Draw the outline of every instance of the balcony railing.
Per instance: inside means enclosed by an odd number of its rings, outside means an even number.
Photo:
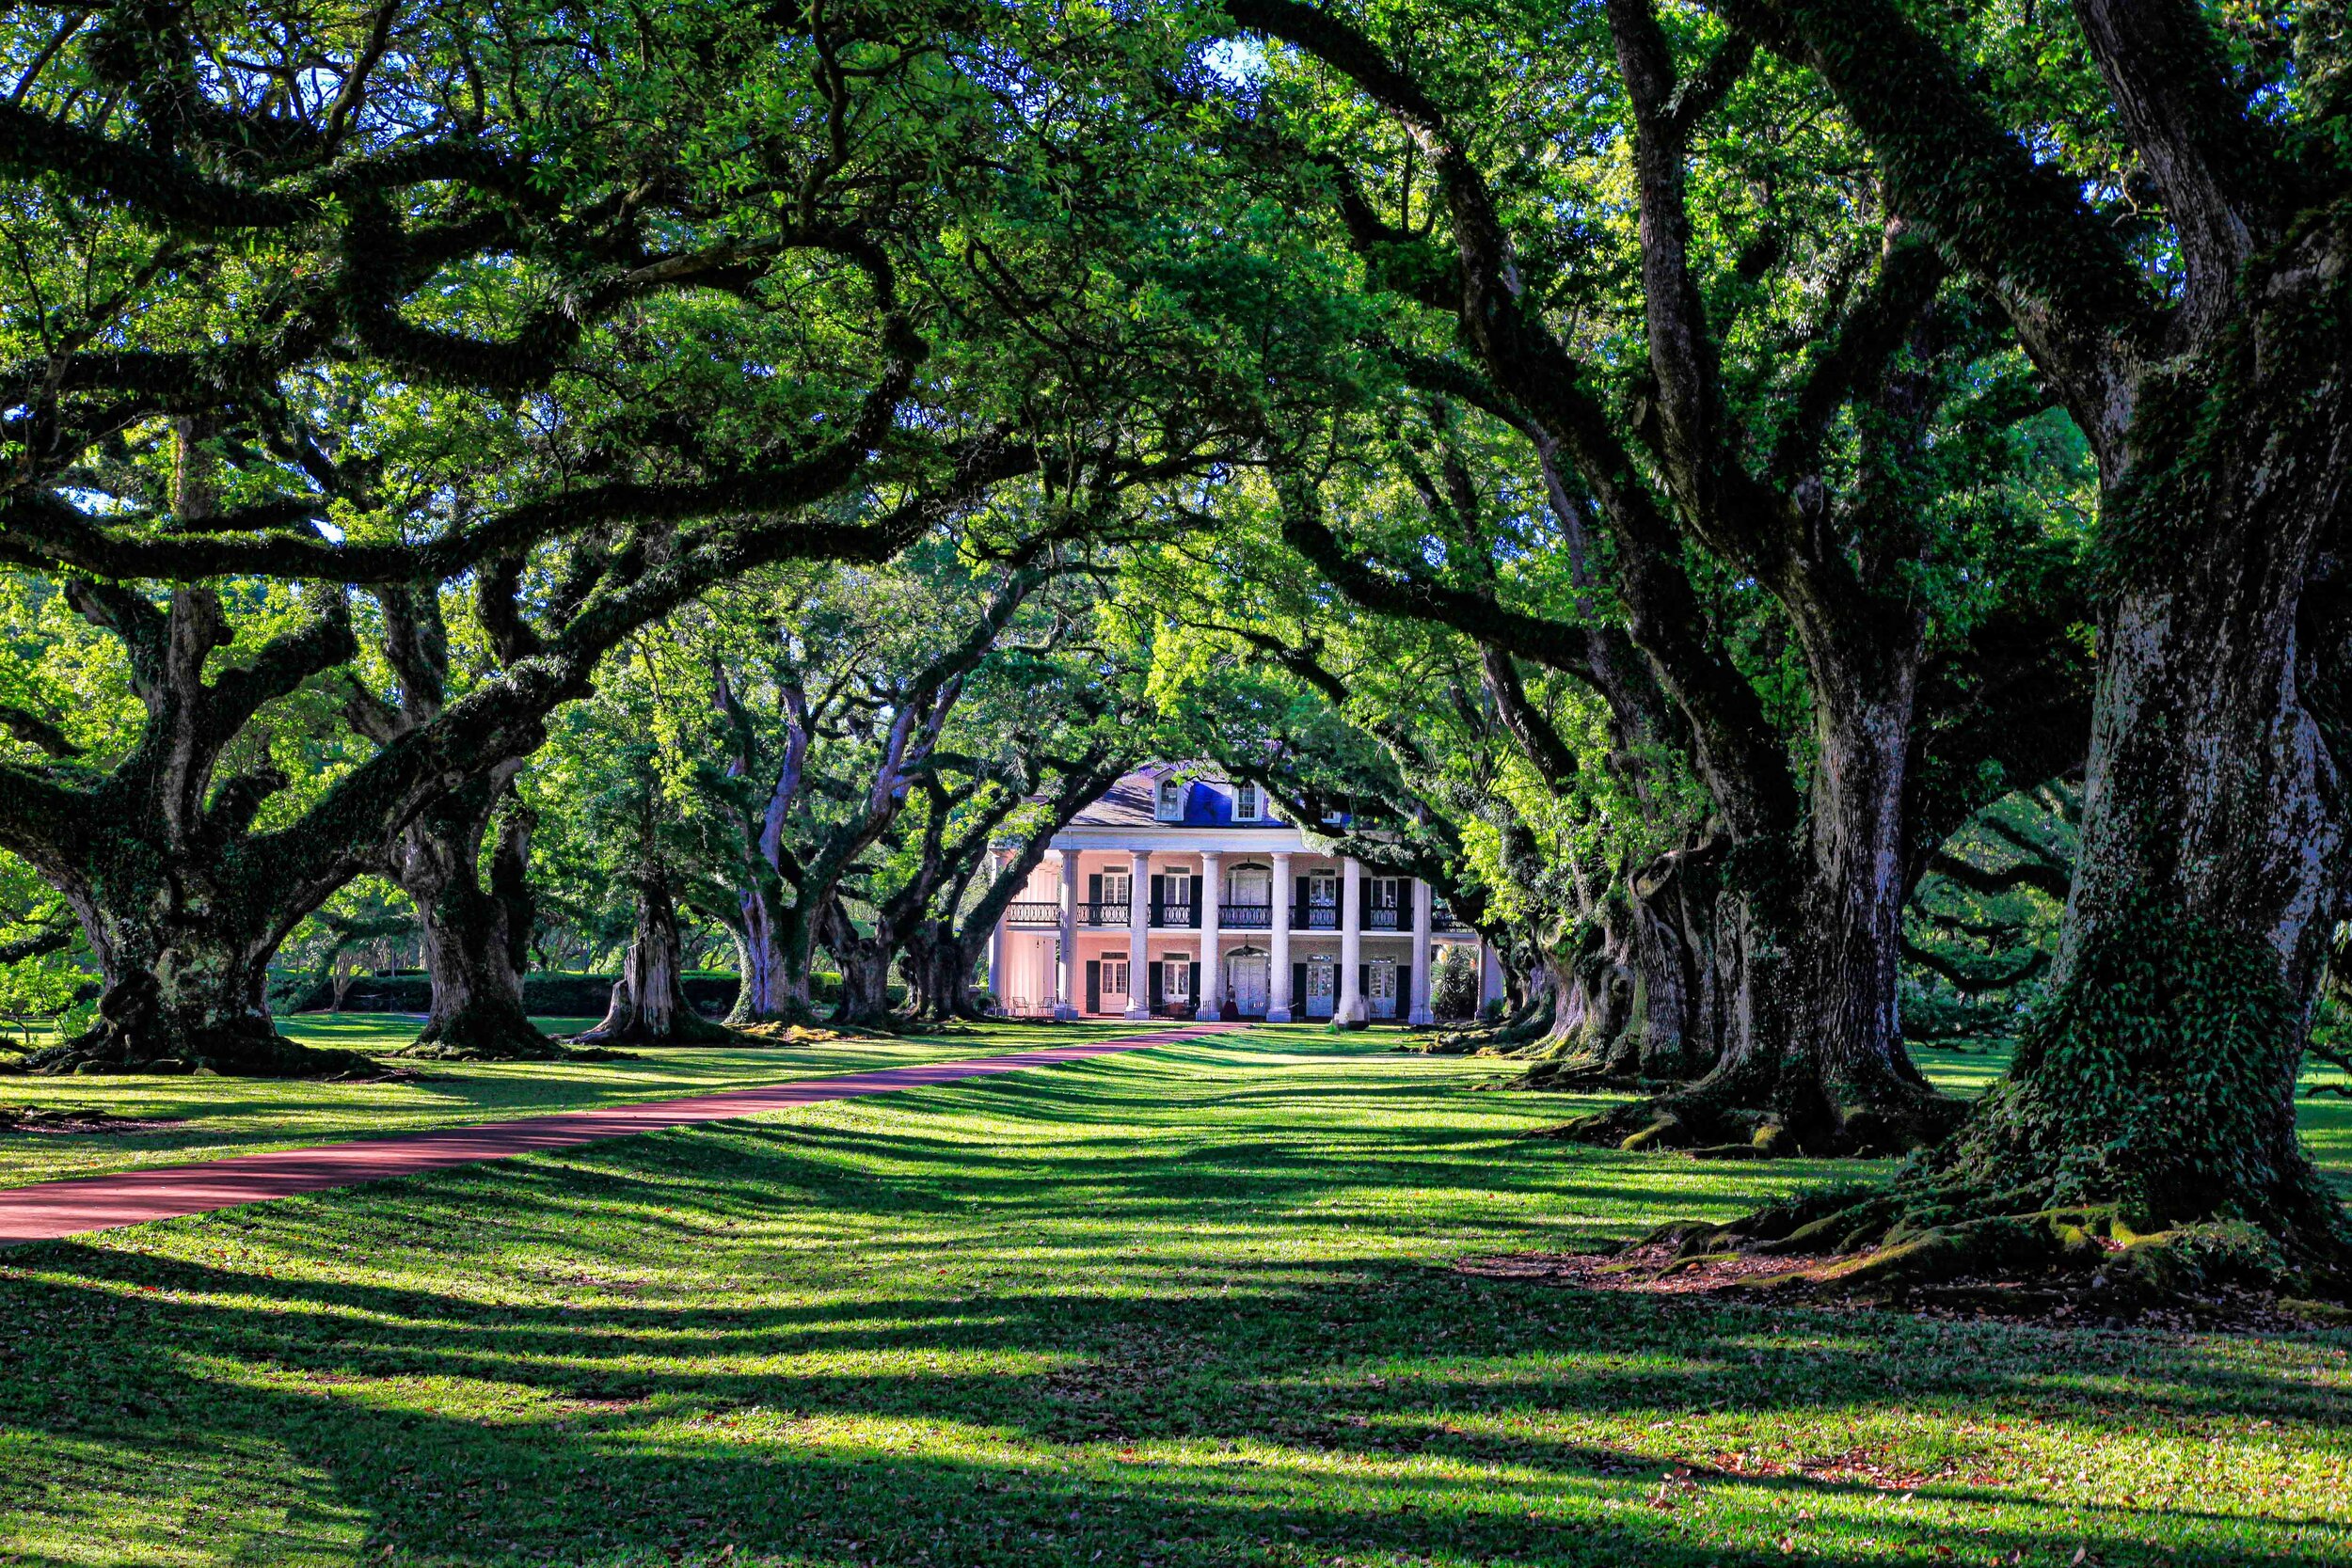
[[[1273,905],[1226,902],[1218,908],[1219,929],[1227,931],[1270,930]],[[1092,928],[1128,927],[1133,906],[1126,902],[1090,902],[1077,905],[1079,925]],[[1154,928],[1198,929],[1203,921],[1200,904],[1151,904],[1150,920]],[[1339,930],[1341,910],[1329,904],[1295,905],[1290,911],[1293,930]],[[1016,925],[1058,925],[1061,907],[1055,902],[1015,901],[1008,907],[1007,921]],[[1362,928],[1371,931],[1397,931],[1410,928],[1410,911],[1390,908],[1367,908],[1362,912]],[[1469,928],[1442,904],[1432,905],[1430,926],[1436,931],[1457,931]]]

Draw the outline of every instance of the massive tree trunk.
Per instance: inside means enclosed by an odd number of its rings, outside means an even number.
[[[2102,471],[2100,657],[2080,847],[2049,994],[2028,1024],[2010,1071],[1934,1162],[1909,1172],[1864,1227],[1852,1213],[1823,1216],[1818,1233],[1892,1242],[1864,1261],[1822,1266],[1812,1277],[1841,1289],[1931,1282],[1975,1270],[2072,1265],[2095,1282],[2172,1291],[2232,1275],[2352,1294],[2352,1226],[2296,1140],[2293,1097],[2324,948],[2346,870],[2342,758],[2352,735],[2344,684],[2352,608],[2341,581],[2345,486],[2352,468],[2345,404],[2352,246],[2341,216],[2342,168],[2304,151],[2334,127],[2293,126],[2239,100],[2215,31],[2197,8],[2084,0],[2085,39],[2111,89],[2122,131],[2153,173],[2181,262],[2159,301],[2106,219],[2000,128],[1936,44],[1891,6],[1786,10],[1788,44],[1820,69],[1956,257],[2002,293],[2015,325],[2090,438]]]
[[[1598,941],[1577,965],[1576,1049],[1555,1063],[1537,1063],[1529,1069],[1527,1086],[1560,1090],[1695,1081],[1714,1068],[1728,1036],[1724,1010],[1718,1005],[1716,910],[1724,841],[1713,838],[1697,847],[1662,855],[1626,879],[1621,899],[1607,908]]]
[[[896,942],[884,937],[857,933],[845,913],[828,919],[826,944],[841,967],[840,999],[833,1019],[836,1024],[856,1028],[885,1030],[892,1025],[888,990],[891,962],[896,951]]]
[[[619,977],[612,990],[607,1013],[597,1025],[576,1037],[578,1042],[606,1045],[670,1046],[723,1043],[735,1038],[731,1030],[702,1018],[688,1003],[682,988],[681,944],[675,904],[668,882],[657,866],[640,872],[636,885],[636,928]]]
[[[2345,244],[2333,240],[2289,258],[2265,279],[2269,309],[2160,393],[2148,388],[2131,436],[2133,482],[2106,495],[2109,567],[2122,581],[2101,619],[2101,669],[2075,878],[2047,1003],[2026,1030],[2009,1080],[1982,1104],[1947,1165],[1979,1189],[2030,1188],[2054,1203],[2115,1202],[2139,1230],[2236,1218],[2254,1222],[2296,1258],[2345,1258],[2343,1206],[2314,1171],[2296,1137],[2293,1092],[2347,866],[2342,756],[2352,733],[2342,700],[2348,618],[2338,562],[2351,443],[2344,438],[2346,356],[2311,323],[2346,309]]]
[[[563,1053],[527,1019],[516,953],[529,933],[516,931],[517,867],[501,870],[505,897],[483,889],[477,869],[481,845],[514,767],[467,784],[428,807],[402,834],[391,854],[392,877],[415,903],[423,927],[424,961],[431,986],[430,1012],[411,1053],[455,1059],[549,1059]],[[517,828],[511,817],[499,844],[501,859],[525,854],[528,828]]]
[[[74,581],[67,594],[78,612],[120,638],[149,718],[136,749],[92,789],[69,791],[20,773],[10,775],[0,836],[64,895],[81,920],[103,975],[99,1023],[87,1033],[35,1057],[36,1070],[203,1070],[254,1075],[345,1071],[359,1060],[347,1053],[310,1051],[278,1035],[264,1003],[268,960],[292,927],[351,873],[329,864],[286,868],[248,831],[254,816],[288,781],[268,766],[214,782],[219,756],[257,709],[356,651],[341,600],[328,596],[316,619],[266,643],[242,667],[206,677],[209,657],[232,638],[218,594],[207,588],[176,589],[164,608],[117,585]]]
[[[1901,911],[1906,892],[1905,785],[1920,648],[1919,632],[1908,635],[1865,642],[1858,651],[1836,648],[1825,636],[1807,650],[1814,681],[1818,752],[1804,851],[1791,868],[1797,882],[1783,898],[1755,898],[1733,917],[1740,939],[1741,1002],[1772,1027],[1736,1029],[1716,1069],[1672,1109],[1704,1140],[1744,1136],[1766,1148],[1893,1152],[1941,1139],[1964,1108],[1929,1086],[1900,1041],[1898,995]]]
[[[315,1074],[347,1069],[357,1063],[348,1053],[309,1050],[278,1034],[265,1002],[268,963],[289,926],[266,902],[239,895],[233,861],[223,879],[178,877],[145,876],[132,866],[151,863],[134,842],[113,864],[53,876],[79,914],[103,974],[98,1023],[83,1036],[34,1057],[34,1071],[210,1071],[231,1075]]]
[[[796,967],[787,962],[785,942],[779,933],[778,900],[757,888],[744,890],[739,896],[740,919],[736,925],[740,981],[736,1001],[727,1022],[734,1026],[773,1021],[806,1023],[814,1017],[805,961]]]
[[[977,952],[967,948],[951,921],[934,916],[919,923],[908,932],[900,966],[909,987],[908,1012],[924,1022],[978,1019],[984,1016],[973,994],[972,978],[977,967]],[[993,983],[1001,985],[1001,979],[993,977]]]

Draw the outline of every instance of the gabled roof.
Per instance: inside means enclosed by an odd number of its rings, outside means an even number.
[[[1227,827],[1262,828],[1281,825],[1272,818],[1238,823],[1233,820],[1230,784],[1217,769],[1201,764],[1167,763],[1151,765],[1123,776],[1097,801],[1077,815],[1070,826],[1081,828],[1205,828]],[[1172,771],[1184,779],[1184,811],[1181,820],[1162,820],[1157,814],[1157,790],[1161,780]]]

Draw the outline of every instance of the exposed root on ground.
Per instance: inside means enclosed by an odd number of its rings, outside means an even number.
[[[1778,1302],[1881,1305],[1984,1315],[2131,1322],[2164,1313],[2181,1321],[2269,1315],[2301,1323],[2352,1324],[2352,1272],[2332,1241],[2318,1239],[2306,1258],[2290,1259],[2268,1233],[2242,1220],[2211,1220],[2159,1228],[2136,1228],[2120,1205],[2051,1205],[2044,1188],[1985,1193],[1938,1186],[1917,1170],[1897,1184],[1823,1189],[1760,1211],[1728,1226],[1686,1222],[1662,1227],[1613,1253],[1486,1259],[1465,1266],[1508,1277],[1543,1277],[1585,1288]]]
[[[562,1043],[527,1025],[491,1028],[451,1028],[437,1034],[430,1029],[395,1054],[404,1058],[457,1062],[510,1061],[537,1062],[563,1060],[568,1053]]]
[[[1828,1291],[1807,1288],[1811,1269],[1790,1259],[1748,1253],[1685,1258],[1668,1243],[1645,1243],[1621,1251],[1592,1254],[1519,1254],[1461,1259],[1455,1269],[1481,1278],[1524,1282],[1611,1293],[1759,1301],[1798,1298],[1814,1307],[1899,1311],[1934,1319],[1991,1321],[2080,1328],[2134,1328],[2184,1332],[2285,1333],[2352,1326],[2352,1307],[2241,1285],[2217,1284],[2166,1297],[2127,1297],[2092,1283],[2095,1277],[2022,1279],[1988,1275],[1901,1288]]]
[[[123,1117],[101,1110],[66,1107],[0,1107],[0,1134],[12,1133],[82,1134],[87,1133],[129,1133],[170,1130],[184,1126],[186,1121],[177,1118],[149,1118]]]
[[[1724,1102],[1701,1085],[1643,1085],[1661,1092],[1527,1134],[1629,1151],[1678,1149],[1699,1159],[1758,1160],[1797,1155],[1883,1157],[1908,1154],[1941,1143],[1966,1114],[1967,1103],[1926,1090],[1889,1102],[1845,1105],[1825,1110],[1798,1131],[1779,1110]],[[1556,1076],[1545,1085],[1597,1092],[1613,1085],[1598,1079],[1560,1083]]]
[[[239,1035],[231,1049],[219,1049],[216,1041],[206,1040],[179,1054],[126,1049],[121,1038],[97,1031],[34,1053],[23,1063],[24,1071],[41,1076],[84,1075],[182,1075],[259,1077],[331,1082],[376,1081],[415,1074],[352,1051],[308,1047],[278,1036],[253,1031]]]
[[[978,1037],[985,1032],[971,1022],[956,1016],[927,1017],[911,1013],[902,1013],[892,1017],[891,1032],[898,1035],[916,1034],[935,1037]]]
[[[1587,1058],[1557,1057],[1533,1060],[1523,1072],[1495,1086],[1503,1090],[1573,1094],[1630,1093],[1653,1096],[1665,1096],[1685,1085],[1673,1080],[1652,1078],[1613,1070],[1608,1062]]]

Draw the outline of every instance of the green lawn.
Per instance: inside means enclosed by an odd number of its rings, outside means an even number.
[[[2332,1562],[2352,1558],[2352,1334],[2218,1339],[2032,1329],[1592,1296],[1450,1273],[1462,1255],[1587,1244],[1684,1213],[1724,1215],[1834,1172],[1828,1164],[1727,1165],[1518,1140],[1577,1101],[1470,1092],[1498,1064],[1385,1053],[1385,1040],[1285,1028],[530,1158],[0,1254],[0,1562],[789,1564],[1506,1564]],[[2345,1115],[2326,1101],[2313,1121],[2340,1163]],[[1985,1057],[1933,1058],[1939,1076],[1991,1071]]]
[[[984,1034],[847,1041],[830,1045],[638,1052],[628,1060],[545,1064],[417,1063],[418,1080],[374,1084],[305,1084],[222,1078],[0,1077],[0,1104],[97,1109],[119,1116],[181,1121],[183,1126],[148,1132],[106,1135],[0,1134],[0,1188],[52,1179],[564,1110],[718,1091],[803,1078],[1019,1050],[1135,1030],[1124,1025],[993,1027]],[[286,1033],[310,1044],[385,1053],[406,1045],[421,1025],[416,1019],[318,1015],[280,1021]],[[542,1028],[573,1033],[595,1021],[539,1019]]]

